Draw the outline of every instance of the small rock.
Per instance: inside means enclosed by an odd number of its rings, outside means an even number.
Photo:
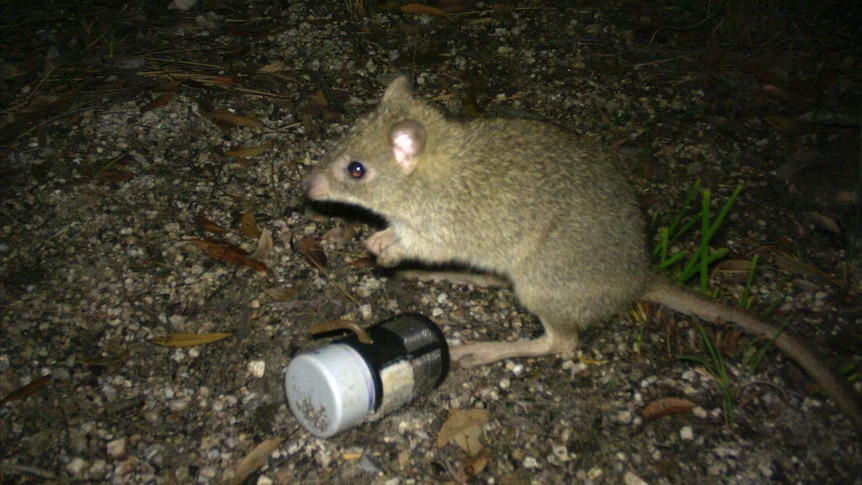
[[[120,457],[125,456],[128,451],[127,439],[123,438],[119,438],[111,441],[107,443],[107,452],[108,456],[115,459]]]
[[[685,441],[690,441],[694,439],[693,428],[690,426],[683,426],[685,427],[681,428],[679,434],[681,439]]]
[[[79,457],[74,457],[66,466],[66,471],[70,474],[75,477],[79,477],[87,468],[87,462],[83,458]]]
[[[554,457],[561,462],[565,462],[569,461],[570,457],[566,446],[562,445],[557,445],[552,448],[552,452]]]
[[[624,478],[624,483],[627,485],[648,485],[647,482],[640,478],[640,477],[629,471],[625,473]]]
[[[265,373],[266,362],[262,360],[254,360],[249,362],[247,366],[249,373],[253,376],[257,378],[262,378]]]

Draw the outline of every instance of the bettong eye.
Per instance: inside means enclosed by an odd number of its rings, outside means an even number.
[[[366,174],[366,169],[363,164],[357,161],[353,160],[348,164],[347,169],[348,173],[352,178],[357,179],[361,178]]]

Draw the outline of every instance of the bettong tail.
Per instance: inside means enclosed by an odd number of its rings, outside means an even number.
[[[659,279],[644,292],[643,299],[667,306],[677,311],[712,323],[731,322],[747,332],[770,339],[775,339],[775,344],[787,355],[800,365],[838,405],[844,414],[851,419],[858,430],[862,433],[862,403],[858,394],[849,385],[819,359],[801,342],[786,332],[780,332],[777,325],[765,322],[746,310],[727,306],[664,280]]]

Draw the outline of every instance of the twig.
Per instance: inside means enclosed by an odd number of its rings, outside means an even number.
[[[55,479],[56,475],[49,471],[34,467],[25,465],[22,465],[14,463],[0,462],[0,469],[8,470],[9,471],[33,475],[47,479]]]

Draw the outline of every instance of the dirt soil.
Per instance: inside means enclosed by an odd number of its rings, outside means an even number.
[[[0,483],[376,483],[389,485],[434,483],[545,484],[862,483],[859,432],[799,367],[764,341],[707,321],[704,332],[719,357],[712,357],[694,319],[645,303],[583,334],[577,354],[507,361],[474,369],[453,368],[443,385],[383,418],[325,440],[312,437],[291,414],[285,398],[283,371],[294,356],[328,342],[309,335],[311,325],[344,317],[366,326],[408,310],[432,317],[453,345],[468,341],[535,338],[542,329],[505,288],[398,278],[375,267],[362,242],[384,223],[353,210],[314,207],[303,196],[300,180],[354,120],[374,107],[387,83],[401,73],[410,76],[415,92],[458,118],[523,117],[547,120],[579,135],[601,140],[637,189],[651,235],[670,222],[697,180],[692,216],[708,188],[714,217],[738,185],[743,189],[710,245],[729,253],[710,269],[709,291],[729,305],[750,304],[752,310],[784,324],[860,389],[862,311],[858,211],[862,86],[862,15],[844,2],[508,1],[447,0],[426,5],[355,0],[243,2],[139,2],[11,0],[0,9],[0,191]],[[699,238],[699,224],[672,244],[675,252],[692,250]],[[221,334],[227,339],[176,346],[179,334]],[[653,414],[648,406],[670,403],[668,413]],[[722,362],[727,370],[724,386],[714,375]]]

